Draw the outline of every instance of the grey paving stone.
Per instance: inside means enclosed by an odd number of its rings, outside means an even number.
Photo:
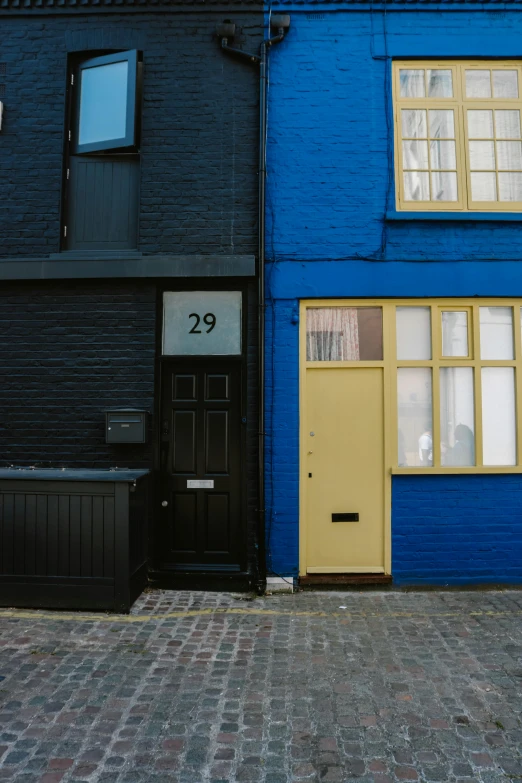
[[[370,783],[502,783],[522,777],[522,591],[404,593],[400,592],[305,593],[248,600],[231,594],[152,591],[139,598],[129,618],[101,615],[96,619],[61,619],[60,613],[36,612],[29,618],[0,611],[0,641],[3,677],[0,710],[0,779],[28,783],[202,783]]]

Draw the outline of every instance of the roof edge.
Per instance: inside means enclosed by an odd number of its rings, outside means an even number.
[[[319,6],[326,10],[359,9],[363,10],[384,7],[393,9],[437,7],[458,10],[463,8],[480,10],[485,6],[501,10],[522,9],[522,0],[264,0],[199,0],[0,0],[0,14],[21,14],[33,12],[50,13],[63,11],[74,12],[85,12],[160,11],[164,12],[172,8],[189,11],[229,9],[233,7],[239,10],[258,10],[281,6],[298,10],[314,9]]]

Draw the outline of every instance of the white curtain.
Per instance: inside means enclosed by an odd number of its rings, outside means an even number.
[[[307,341],[307,361],[356,361],[360,359],[357,308],[341,307],[332,307],[330,308],[308,308],[307,313],[306,333]]]

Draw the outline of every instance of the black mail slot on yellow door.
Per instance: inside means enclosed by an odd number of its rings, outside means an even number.
[[[346,512],[344,513],[332,513],[332,522],[359,522],[359,513],[355,512]]]
[[[106,443],[146,443],[146,426],[147,412],[143,410],[130,408],[121,408],[105,410],[106,422]]]

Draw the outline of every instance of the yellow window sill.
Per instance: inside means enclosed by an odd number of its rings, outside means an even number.
[[[459,475],[466,474],[522,474],[522,466],[473,466],[469,467],[433,467],[429,468],[415,467],[391,467],[389,472],[393,475],[450,475],[455,474]]]

